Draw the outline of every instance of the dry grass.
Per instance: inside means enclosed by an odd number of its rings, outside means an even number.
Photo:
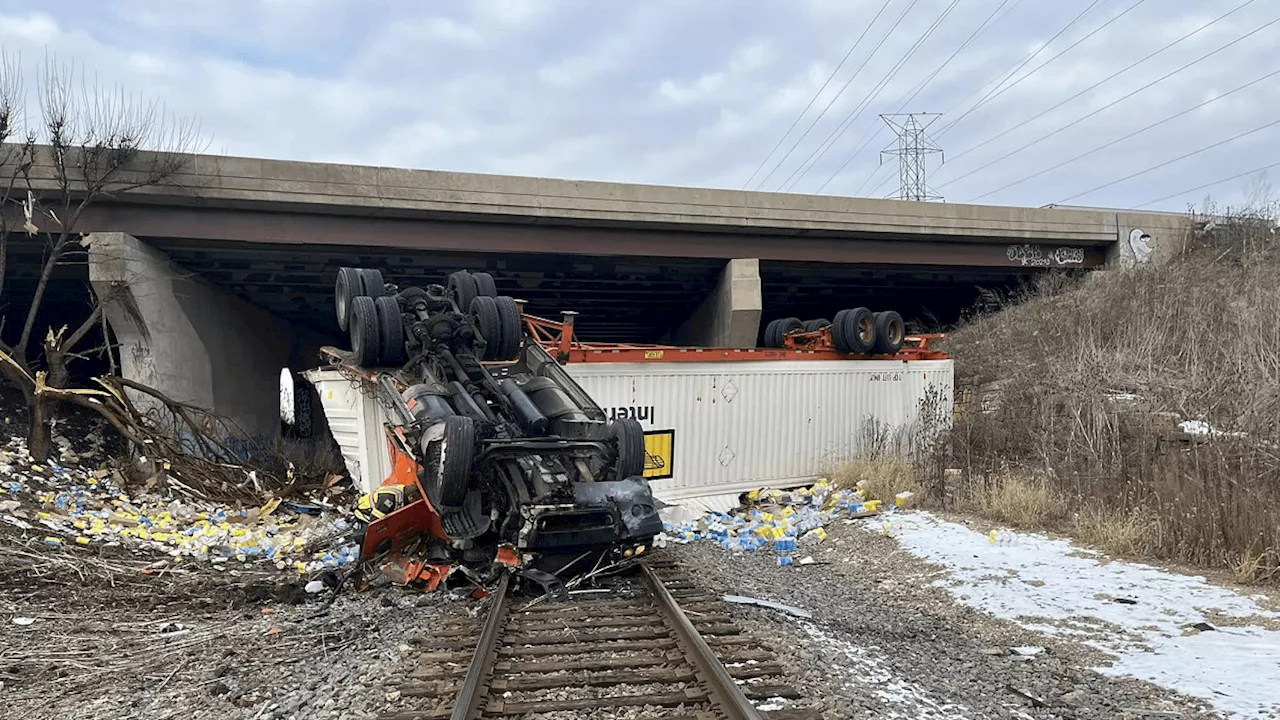
[[[994,521],[1021,528],[1043,528],[1063,515],[1064,502],[1057,492],[1042,478],[1006,472],[995,475],[986,482],[978,485],[962,504],[962,508]]]
[[[1086,504],[1073,518],[1072,531],[1077,538],[1109,553],[1132,557],[1145,557],[1154,554],[1160,546],[1161,527],[1159,518],[1152,513],[1135,508],[1128,511],[1117,510],[1096,502]]]
[[[1269,219],[1250,216],[1219,222],[1215,232],[1189,235],[1189,250],[1169,265],[1093,274],[1083,279],[1049,276],[996,313],[976,319],[952,334],[947,345],[956,361],[957,413],[945,447],[920,480],[936,505],[958,509],[975,504],[984,514],[999,513],[1032,520],[1048,497],[1083,498],[1071,530],[1086,540],[1123,555],[1163,558],[1233,570],[1245,580],[1280,577],[1280,412],[1280,282],[1280,244]],[[1221,432],[1209,437],[1190,437],[1177,427],[1184,420],[1202,420]],[[1033,489],[988,480],[1010,474],[1038,478]],[[943,477],[940,467],[960,468],[959,478]]]
[[[862,485],[866,499],[878,499],[886,503],[891,502],[895,495],[903,491],[920,492],[920,485],[916,469],[906,461],[894,458],[861,458],[845,462],[824,474],[837,488],[854,489]]]

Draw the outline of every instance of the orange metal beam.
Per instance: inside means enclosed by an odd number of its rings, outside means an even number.
[[[839,352],[832,346],[829,329],[787,337],[787,348],[756,349],[683,347],[679,346],[595,343],[580,342],[573,337],[573,314],[567,314],[565,323],[525,314],[523,318],[531,338],[563,363],[609,362],[613,363],[743,361],[893,360],[898,361],[949,359],[949,354],[930,348],[930,341],[945,336],[937,334],[908,336],[902,349],[894,355],[852,355]]]

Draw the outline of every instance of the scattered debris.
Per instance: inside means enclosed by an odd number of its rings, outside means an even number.
[[[826,478],[813,485],[789,491],[757,490],[743,495],[743,505],[726,513],[715,512],[678,523],[665,523],[661,542],[687,543],[699,540],[712,541],[729,550],[752,552],[768,548],[779,555],[778,562],[781,566],[816,564],[811,557],[793,561],[791,555],[803,545],[821,543],[828,537],[824,526],[838,518],[845,518],[845,522],[881,514],[878,500],[865,500],[862,490],[836,490]]]
[[[753,605],[778,610],[802,618],[812,618],[813,616],[810,611],[784,604],[761,599],[735,595],[724,595],[723,599],[727,602],[738,604]]]
[[[170,487],[165,497],[159,488],[138,493],[125,492],[119,471],[64,466],[54,461],[35,463],[20,438],[13,438],[0,449],[0,465],[5,471],[5,480],[0,487],[0,521],[21,531],[40,530],[47,533],[36,538],[45,546],[56,550],[68,544],[151,550],[173,558],[142,572],[156,572],[185,559],[215,563],[268,563],[281,570],[291,567],[301,574],[346,566],[358,559],[358,548],[353,537],[358,531],[358,523],[336,511],[316,516],[291,512],[275,497],[261,506],[247,506],[244,502],[229,504],[178,496]]]
[[[1024,690],[1018,688],[1010,684],[1006,684],[1006,689],[1028,701],[1032,707],[1039,708],[1048,707],[1048,703],[1044,700]]]
[[[1026,657],[1034,657],[1044,652],[1045,648],[1038,646],[1016,646],[1009,649],[1015,654]]]

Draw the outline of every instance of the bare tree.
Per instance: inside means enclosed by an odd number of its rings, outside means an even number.
[[[85,354],[77,348],[102,320],[104,307],[115,297],[111,292],[97,295],[76,327],[36,327],[55,269],[90,241],[77,229],[86,209],[99,201],[174,183],[197,151],[198,129],[192,122],[169,116],[160,104],[138,100],[117,89],[102,88],[79,79],[71,68],[48,59],[37,74],[35,117],[29,117],[18,59],[7,56],[0,58],[0,199],[0,293],[4,291],[9,245],[18,236],[43,239],[44,261],[26,313],[6,311],[4,316],[22,320],[21,332],[11,346],[0,340],[0,373],[21,390],[30,412],[29,452],[39,461],[48,458],[52,420],[66,393],[55,392],[69,385],[68,363]]]

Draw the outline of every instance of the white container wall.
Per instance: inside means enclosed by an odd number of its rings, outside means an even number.
[[[872,421],[892,427],[907,427],[916,420],[923,400],[930,388],[940,395],[942,417],[950,418],[953,400],[953,368],[951,360],[909,361],[815,361],[671,363],[573,363],[564,367],[610,417],[625,415],[637,419],[646,432],[646,475],[659,498],[671,502],[730,495],[765,486],[791,487],[816,478],[826,468],[857,454],[865,426]],[[390,455],[383,429],[383,410],[336,371],[324,369],[303,373],[317,388],[328,422],[354,481],[367,492],[379,485],[390,472]]]
[[[611,418],[623,414],[639,419],[646,432],[655,434],[645,442],[651,455],[645,471],[657,495],[668,501],[742,492],[759,487],[795,485],[816,478],[826,467],[856,454],[865,424],[871,421],[903,428],[917,419],[921,401],[931,386],[941,395],[943,417],[950,417],[953,398],[952,360],[906,361],[887,360],[672,363],[583,363],[564,366]]]
[[[389,475],[391,467],[390,452],[384,429],[384,413],[373,399],[358,390],[351,381],[333,369],[316,369],[302,373],[316,388],[331,432],[341,451],[349,474],[355,485],[365,492],[373,491]]]

